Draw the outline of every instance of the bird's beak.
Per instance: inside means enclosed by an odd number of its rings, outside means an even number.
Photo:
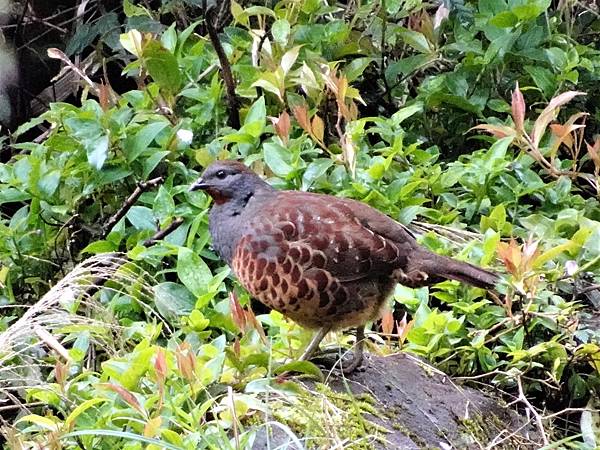
[[[189,188],[188,190],[189,192],[199,190],[203,190],[208,188],[210,186],[201,178],[200,178],[194,182]]]

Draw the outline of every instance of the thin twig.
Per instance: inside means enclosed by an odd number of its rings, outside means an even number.
[[[125,201],[119,210],[114,215],[110,217],[104,225],[103,228],[102,238],[105,238],[116,224],[122,219],[135,203],[142,193],[152,187],[154,187],[163,181],[163,177],[159,177],[143,182],[139,182],[135,190]]]
[[[579,412],[577,413],[589,412],[596,413],[600,412],[600,410],[598,409],[582,408],[564,408],[564,409],[555,413],[545,415],[542,417],[544,420],[549,419],[560,416],[566,413],[574,413]]]
[[[240,129],[239,104],[235,89],[235,82],[232,73],[231,67],[219,38],[215,25],[213,21],[215,17],[213,13],[213,7],[207,8],[205,0],[203,0],[203,6],[204,10],[206,27],[212,44],[220,63],[222,76],[226,89],[228,108],[229,126],[236,129]]]
[[[466,376],[454,377],[453,379],[456,381],[471,381],[501,374],[508,375],[506,372],[495,369],[495,370],[477,375],[471,376]]]
[[[381,40],[380,44],[381,48],[380,75],[383,82],[388,103],[392,104],[392,99],[391,90],[389,84],[387,80],[386,71],[386,50],[385,52],[386,45],[387,19],[387,13],[386,4],[385,0],[382,0],[380,10],[382,11],[383,19],[382,18]]]
[[[157,242],[161,240],[169,234],[175,230],[184,222],[183,218],[176,218],[172,223],[165,228],[158,231],[150,238],[143,242],[144,247],[149,247],[153,245]]]
[[[549,445],[549,441],[544,428],[543,422],[543,418],[537,411],[525,396],[520,375],[515,378],[518,388],[518,395],[517,399],[507,405],[509,406],[520,401],[533,416],[535,420],[537,426],[542,438],[544,445]]]
[[[5,406],[0,406],[0,411],[7,411],[17,409],[21,409],[26,410],[24,409],[28,408],[47,405],[47,403],[43,402],[32,402],[34,403],[29,403],[25,405],[19,404],[13,404]]]

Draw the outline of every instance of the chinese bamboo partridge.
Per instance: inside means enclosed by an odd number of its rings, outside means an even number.
[[[371,207],[357,201],[326,195],[295,191],[277,191],[242,163],[231,161],[217,161],[208,167],[189,190],[203,189],[215,200],[209,215],[209,227],[215,250],[230,266],[241,283],[255,298],[305,327],[319,330],[301,358],[306,359],[312,355],[325,335],[331,330],[357,327],[357,344],[352,362],[344,371],[353,371],[361,362],[365,323],[378,318],[383,304],[392,292],[396,283],[416,287],[435,283],[445,279],[453,279],[483,288],[492,288],[498,277],[489,271],[433,253],[420,246],[405,227]]]

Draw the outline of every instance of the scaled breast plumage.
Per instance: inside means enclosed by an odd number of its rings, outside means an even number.
[[[400,256],[398,246],[373,233],[355,219],[350,207],[343,204],[332,206],[312,194],[281,192],[269,205],[265,205],[254,217],[250,218],[234,251],[232,266],[239,280],[250,292],[264,303],[290,316],[302,315],[302,309],[310,309],[310,314],[314,315],[316,309],[326,316],[338,314],[351,299],[349,294],[356,289],[357,280],[389,276]],[[285,208],[279,208],[280,203],[285,201]]]

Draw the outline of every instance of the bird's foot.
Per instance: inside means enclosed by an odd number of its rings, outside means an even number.
[[[352,351],[342,349],[338,347],[329,348],[321,351],[310,359],[313,362],[328,368],[333,368],[339,364],[341,365],[341,371],[347,375],[359,368],[363,361],[364,345],[364,328],[357,328],[356,344]],[[352,355],[351,358],[345,356],[347,355]]]
[[[330,327],[323,327],[313,338],[303,354],[299,360],[309,360],[314,363],[323,365],[328,368],[334,368],[340,360],[348,359],[343,357],[344,354],[349,353],[353,355],[351,361],[345,364],[342,362],[341,369],[344,374],[348,374],[354,371],[361,365],[363,358],[364,338],[365,340],[364,327],[358,327],[356,330],[356,344],[352,352],[348,352],[336,347],[327,349],[323,351],[319,350],[319,345],[326,334],[330,331]]]
[[[357,352],[341,348],[332,347],[324,350],[313,356],[310,361],[319,366],[327,370],[338,369],[346,375],[360,369],[363,361],[363,357],[357,354]]]

